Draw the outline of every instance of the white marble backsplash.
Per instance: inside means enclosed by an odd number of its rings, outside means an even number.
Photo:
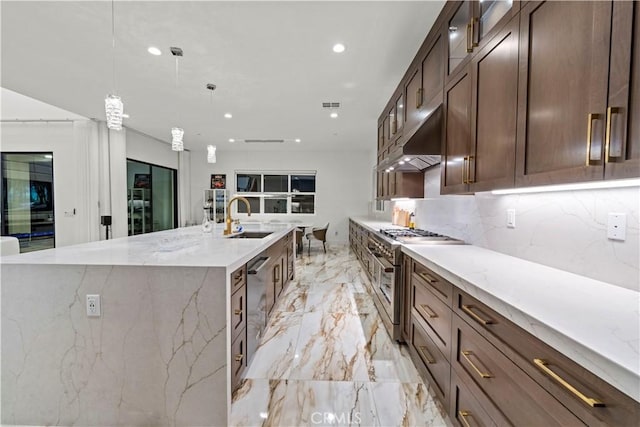
[[[425,172],[425,199],[401,203],[414,204],[417,227],[437,232],[461,239],[468,243],[634,290],[640,290],[640,191],[639,187],[554,192],[530,194],[496,195],[486,192],[465,196],[440,196],[440,176],[437,170]],[[626,241],[607,240],[607,219],[609,213],[625,213],[627,222]],[[516,227],[512,229],[506,226],[507,209],[516,209]]]

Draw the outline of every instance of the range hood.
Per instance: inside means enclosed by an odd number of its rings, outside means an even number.
[[[437,165],[441,162],[441,158],[442,116],[442,105],[439,105],[425,120],[418,130],[406,141],[404,145],[394,148],[384,160],[378,165],[377,170],[386,170],[393,166],[393,172],[420,172],[430,167]]]

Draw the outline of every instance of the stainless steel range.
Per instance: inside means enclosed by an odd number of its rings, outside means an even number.
[[[401,244],[464,244],[463,241],[420,229],[382,229],[377,233],[370,233],[367,247],[369,254],[369,270],[376,298],[374,300],[384,324],[389,333],[394,340],[400,339],[401,333],[401,318],[400,307],[403,299],[402,278],[402,261]]]

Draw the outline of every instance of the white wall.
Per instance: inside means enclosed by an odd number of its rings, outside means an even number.
[[[178,157],[178,153],[172,150],[170,144],[128,128],[126,129],[126,157],[130,159],[136,160],[176,170],[179,168]]]
[[[275,171],[316,171],[316,215],[297,214],[293,215],[252,215],[250,220],[262,220],[279,219],[283,221],[297,219],[318,225],[330,223],[327,241],[346,242],[348,238],[348,217],[354,215],[366,215],[371,197],[371,151],[348,151],[339,153],[288,151],[283,150],[254,152],[225,151],[217,153],[217,164],[208,164],[206,160],[206,151],[191,152],[191,221],[201,222],[202,215],[203,190],[210,188],[210,174],[227,174],[227,188],[232,196],[235,192],[234,178],[236,170]],[[246,215],[240,213],[241,220],[247,220]]]
[[[417,227],[427,229],[464,240],[468,243],[631,289],[640,290],[640,191],[638,187],[541,193],[532,194],[496,195],[486,192],[470,196],[439,196],[440,173],[437,168],[425,174],[425,185],[426,199],[400,203],[408,208],[415,207]],[[609,240],[606,236],[607,216],[610,212],[626,213],[627,217],[627,237],[625,242]],[[506,228],[506,209],[516,209],[516,228]]]

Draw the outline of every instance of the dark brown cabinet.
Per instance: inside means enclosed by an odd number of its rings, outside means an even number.
[[[605,133],[605,179],[627,178],[640,176],[640,3],[636,2],[614,2],[613,13],[612,40],[616,40],[612,45],[610,71],[609,96],[606,120],[607,126]]]
[[[230,330],[231,328],[231,386],[233,390],[238,386],[247,361],[246,346],[246,266],[246,264],[232,273],[230,277],[231,283],[231,295],[229,300],[231,315]]]
[[[442,167],[442,193],[462,193],[512,187],[514,183],[515,161],[518,75],[518,21],[516,17],[475,55],[469,65],[462,71],[460,80],[455,80],[447,87],[445,108],[446,114],[446,127],[444,153],[444,161]]]
[[[516,185],[521,186],[603,180],[606,154],[605,137],[607,125],[607,112],[613,3],[604,1],[592,2],[566,2],[547,1],[526,3],[521,12],[520,43],[519,107]]]
[[[402,283],[402,288],[403,302],[401,308],[401,338],[407,343],[411,342],[410,338],[411,334],[411,309],[412,303],[411,296],[412,292],[411,287],[411,283],[412,259],[407,256],[403,256]]]

